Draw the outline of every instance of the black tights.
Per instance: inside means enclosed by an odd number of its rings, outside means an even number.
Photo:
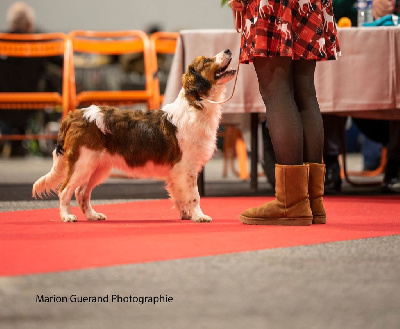
[[[323,150],[323,124],[318,102],[316,96],[314,81],[315,61],[307,60],[293,60],[288,57],[269,58],[261,57],[256,57],[253,62],[258,77],[260,93],[266,107],[267,122],[277,162],[284,165],[298,165],[307,162],[321,163]]]

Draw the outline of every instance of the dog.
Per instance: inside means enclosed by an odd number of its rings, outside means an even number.
[[[32,197],[41,198],[53,193],[58,193],[60,204],[60,217],[65,222],[77,222],[77,217],[70,211],[70,201],[74,193],[79,205],[87,220],[106,220],[106,215],[94,211],[90,202],[92,190],[109,177],[112,167],[121,170],[131,177],[144,178],[160,178],[165,180],[165,186],[179,213],[181,219],[197,222],[211,222],[212,218],[204,214],[200,207],[200,198],[197,185],[197,178],[204,165],[212,157],[216,147],[216,136],[221,116],[221,105],[213,102],[222,102],[226,89],[225,84],[235,76],[236,70],[229,67],[232,57],[232,52],[228,48],[211,58],[203,56],[196,57],[182,76],[182,88],[174,102],[165,106],[161,109],[144,112],[139,110],[125,110],[112,107],[92,105],[88,108],[78,109],[69,113],[62,122],[57,139],[57,144],[53,154],[53,165],[51,171],[33,183]]]

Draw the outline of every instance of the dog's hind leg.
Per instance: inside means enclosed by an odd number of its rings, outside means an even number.
[[[190,219],[195,222],[211,222],[212,218],[203,213],[200,207],[200,196],[198,191],[197,180],[198,173],[190,170],[185,166],[177,164],[172,170],[167,180],[167,185],[166,187],[169,193],[180,213],[181,219]]]
[[[97,164],[98,152],[93,151],[86,148],[82,147],[79,152],[80,154],[79,158],[75,163],[71,158],[69,164],[69,171],[68,176],[66,182],[62,185],[61,190],[59,194],[60,204],[60,216],[64,222],[74,222],[78,220],[75,215],[71,213],[70,206],[70,202],[73,194],[76,189],[80,186],[86,186],[89,182],[90,178],[97,168]]]
[[[76,198],[82,211],[87,219],[88,220],[104,220],[107,218],[104,214],[95,212],[90,203],[91,197],[91,193],[94,188],[106,179],[109,175],[110,171],[110,167],[103,166],[97,168],[90,178],[88,183],[86,185],[82,185],[76,188],[75,193]]]
[[[52,194],[52,192],[57,192],[59,187],[66,178],[67,174],[66,162],[64,156],[60,154],[57,154],[57,150],[53,150],[53,165],[49,173],[43,176],[34,183],[32,191],[32,197],[39,198]]]

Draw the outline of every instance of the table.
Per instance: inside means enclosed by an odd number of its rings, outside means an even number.
[[[362,28],[344,28],[338,30],[338,34],[342,55],[337,61],[322,62],[317,64],[315,79],[317,95],[322,113],[326,113],[374,119],[400,119],[400,27],[364,27]]]
[[[378,119],[400,119],[400,27],[364,27],[362,28],[339,28],[338,34],[342,55],[337,61],[318,62],[316,70],[315,79],[317,95],[322,113],[353,116]],[[227,48],[231,49],[234,58],[230,66],[235,67],[239,53],[240,41],[240,35],[234,30],[181,30],[166,89],[164,102],[169,103],[175,100],[181,88],[181,78],[187,67],[194,58],[199,55],[212,56]],[[266,111],[258,90],[258,85],[254,66],[250,65],[241,65],[234,96],[228,103],[224,104],[222,110],[223,114],[232,113],[250,113],[252,119],[251,128],[252,132],[251,145],[252,152],[251,171],[251,188],[257,188],[257,136],[258,114]],[[231,93],[233,81],[227,83],[227,96]]]

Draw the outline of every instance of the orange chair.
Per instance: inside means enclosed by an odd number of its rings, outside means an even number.
[[[153,78],[154,90],[155,104],[156,108],[160,108],[163,101],[164,97],[160,92],[160,85],[159,80],[157,76],[158,69],[158,65],[157,54],[175,54],[176,45],[180,33],[168,32],[156,32],[150,35],[150,42],[152,51],[153,67],[154,73]]]
[[[341,167],[341,179],[345,178],[348,183],[354,186],[372,186],[381,185],[381,181],[367,181],[357,182],[352,179],[352,177],[376,177],[384,173],[386,167],[387,161],[387,151],[386,147],[382,147],[381,158],[379,166],[374,170],[350,171],[349,171],[347,167],[346,154],[345,148],[343,148],[343,152],[339,160]]]
[[[62,33],[21,34],[16,34],[0,33],[0,56],[15,57],[49,57],[63,55],[63,61],[62,93],[54,92],[0,92],[0,111],[7,110],[13,110],[30,109],[37,110],[49,107],[62,107],[63,112],[69,108],[69,86],[68,82],[69,68],[69,54],[70,56],[68,37]],[[55,139],[57,135],[1,135],[0,140],[14,140],[37,139],[41,138],[46,139]]]
[[[146,103],[149,110],[154,107],[154,98],[152,68],[152,60],[150,44],[147,36],[144,32],[136,30],[118,31],[91,31],[77,30],[70,32],[69,37],[71,41],[72,56],[71,57],[71,64],[70,85],[71,93],[70,110],[73,110],[79,106],[94,104],[115,105],[115,106],[139,103]],[[98,55],[117,55],[139,53],[143,53],[145,77],[146,81],[144,90],[110,90],[76,91],[74,58],[76,53]]]

